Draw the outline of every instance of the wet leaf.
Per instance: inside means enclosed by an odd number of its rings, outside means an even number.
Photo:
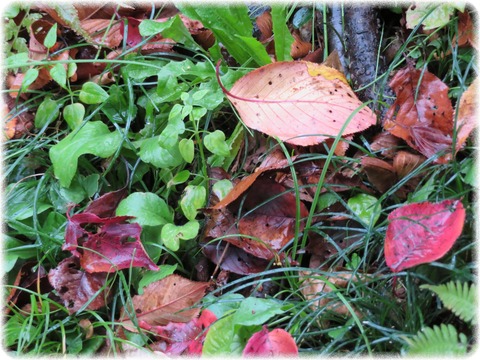
[[[385,116],[384,128],[392,134],[406,141],[413,149],[417,150],[427,157],[432,156],[440,151],[451,149],[454,122],[452,105],[448,95],[448,88],[439,78],[427,71],[417,70],[410,64],[397,72],[390,83],[390,87],[395,91],[397,98]],[[438,162],[445,162],[439,158]]]
[[[219,265],[222,270],[226,270],[235,273],[235,274],[246,275],[258,273],[266,269],[270,262],[267,260],[258,258],[235,246],[230,245],[226,246],[223,242],[219,244],[214,243],[203,246],[202,251],[208,259],[214,263]]]
[[[293,338],[289,333],[282,329],[275,329],[269,332],[266,325],[264,325],[262,330],[252,335],[252,336],[248,341],[242,354],[244,356],[287,356],[298,355],[298,348]]]
[[[295,62],[279,62],[264,66],[249,73],[236,82],[229,92],[224,89],[229,100],[233,103],[244,123],[250,127],[290,143],[303,146],[317,144],[332,136],[338,136],[345,123],[349,121],[341,135],[351,134],[364,130],[376,123],[376,117],[369,108],[364,106],[347,84],[344,75],[335,69],[313,63],[301,61]],[[357,109],[358,113],[354,114]]]
[[[160,280],[174,273],[177,267],[177,264],[173,265],[162,265],[158,271],[153,271],[149,270],[144,272],[138,284],[137,294],[142,295],[144,291],[144,287],[145,287],[152,283]]]
[[[454,13],[456,9],[463,11],[464,5],[457,5],[454,3],[447,3],[443,4],[435,3],[417,3],[414,5],[410,6],[406,13],[407,28],[412,29],[416,26],[421,23],[424,30],[430,30],[445,26],[450,20],[450,16]]]
[[[479,80],[477,77],[468,88],[462,95],[458,103],[457,108],[458,115],[457,122],[457,127],[456,150],[457,151],[461,149],[472,132],[477,124],[477,115],[476,108],[477,102],[476,102],[478,91],[478,84]]]
[[[187,163],[191,163],[193,161],[194,157],[194,144],[193,140],[185,138],[181,139],[178,145],[178,148],[180,153],[182,157]]]
[[[199,312],[199,308],[191,308],[203,298],[208,283],[191,281],[178,275],[171,275],[163,279],[150,284],[144,290],[143,295],[137,295],[132,298],[133,308],[138,321],[143,321],[151,326],[158,325],[166,325],[170,322],[181,322],[186,323],[193,319]],[[130,331],[137,332],[136,328],[128,318],[124,308],[120,320],[123,326]]]
[[[461,234],[465,219],[465,210],[460,200],[445,200],[439,203],[432,203],[428,202],[407,204],[391,212],[388,217],[389,223],[386,234],[384,249],[386,262],[392,271],[397,272],[417,265],[434,261],[444,256],[450,249]]]
[[[95,310],[105,306],[108,299],[109,288],[105,285],[107,273],[90,274],[80,270],[79,260],[75,257],[70,257],[60,262],[56,268],[50,270],[48,277],[51,284],[63,301],[68,310],[72,314],[79,310],[88,302],[86,309]]]

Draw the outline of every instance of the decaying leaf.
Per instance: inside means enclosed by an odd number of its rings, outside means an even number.
[[[294,62],[278,62],[264,66],[249,73],[236,82],[230,91],[223,89],[229,99],[236,108],[245,124],[250,127],[292,144],[304,146],[317,144],[332,136],[353,134],[366,129],[376,123],[376,117],[370,109],[362,104],[346,81],[344,76],[338,70],[317,64],[303,61]],[[347,121],[345,129],[341,131]]]
[[[479,80],[477,77],[468,88],[462,95],[458,103],[457,108],[458,115],[457,120],[457,127],[456,142],[456,151],[462,148],[471,133],[477,125],[477,120],[476,103],[478,91],[478,84]]]
[[[146,286],[142,295],[137,295],[132,298],[133,306],[133,310],[138,321],[143,321],[151,326],[162,325],[166,325],[170,322],[178,322],[185,323],[190,321],[199,314],[199,309],[193,306],[202,299],[209,284],[206,282],[198,282],[192,281],[175,274],[174,274]],[[130,331],[137,332],[136,328],[128,316],[124,308],[120,317],[123,326]]]
[[[460,200],[445,200],[439,203],[432,203],[428,202],[407,204],[391,212],[388,217],[389,223],[387,228],[384,249],[386,262],[392,271],[397,272],[421,264],[432,262],[442,257],[450,250],[454,243],[461,234],[465,220],[465,210]]]
[[[203,342],[211,324],[217,320],[217,318],[214,313],[207,309],[204,309],[198,318],[194,318],[186,323],[171,322],[166,325],[152,326],[142,321],[138,325],[144,329],[155,333],[158,340],[152,345],[152,349],[163,353],[167,355],[196,355],[198,356],[202,354]]]
[[[268,330],[265,324],[261,330],[253,334],[248,341],[242,353],[243,356],[287,356],[298,355],[298,348],[292,336],[284,330],[279,328],[269,331]]]
[[[310,307],[314,310],[325,308],[340,315],[352,316],[351,311],[335,294],[337,288],[343,288],[347,287],[348,283],[354,281],[360,281],[364,280],[364,275],[363,277],[350,271],[345,271],[336,273],[335,276],[322,277],[317,275],[313,272],[301,272],[302,285],[300,289],[301,292],[308,301],[312,301]],[[362,317],[362,315],[352,306],[353,310],[358,317]]]
[[[73,256],[60,262],[57,267],[49,272],[48,277],[51,284],[63,301],[68,310],[72,314],[82,308],[88,301],[87,309],[94,310],[101,308],[108,302],[109,292],[109,288],[105,285],[107,273],[100,273],[90,274],[85,272],[80,269],[79,259]]]
[[[448,96],[448,87],[438,78],[430,72],[416,69],[410,64],[398,71],[390,82],[390,87],[395,91],[397,98],[385,117],[384,128],[392,134],[404,140],[413,148],[427,157],[432,156],[441,151],[451,150],[454,121],[452,104]],[[437,162],[447,162],[446,158],[438,158]]]

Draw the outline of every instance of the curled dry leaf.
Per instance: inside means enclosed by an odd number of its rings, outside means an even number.
[[[202,299],[209,284],[208,282],[195,282],[174,274],[158,281],[152,283],[145,287],[142,295],[137,295],[132,298],[133,310],[137,319],[151,326],[166,325],[170,322],[178,322],[185,323],[190,321],[199,314],[199,308],[192,307]],[[120,317],[123,326],[130,331],[136,332],[136,329],[126,312],[124,308]]]
[[[222,87],[227,96],[237,110],[245,124],[250,127],[292,144],[304,146],[317,144],[332,136],[353,134],[366,129],[376,123],[376,117],[370,109],[363,105],[349,86],[342,73],[335,69],[313,63],[302,61],[293,62],[278,62],[266,65],[249,73],[237,81],[229,92]],[[347,121],[344,131],[340,134],[341,130]]]
[[[51,284],[63,301],[68,310],[71,314],[83,307],[89,301],[87,309],[94,310],[104,307],[109,296],[109,288],[105,285],[107,274],[103,273],[89,274],[81,270],[79,260],[73,256],[60,262],[57,267],[49,271],[48,278]]]
[[[389,162],[376,158],[369,157],[365,157],[361,159],[361,164],[366,175],[369,181],[376,189],[382,193],[385,193],[397,180],[393,166]]]
[[[388,217],[389,223],[387,228],[384,249],[386,263],[394,273],[417,265],[432,262],[442,257],[450,250],[454,243],[461,234],[465,220],[465,210],[460,200],[445,200],[439,203],[432,203],[428,202],[407,204],[391,212]]]
[[[413,65],[409,64],[395,74],[389,85],[395,91],[397,98],[385,117],[384,128],[392,134],[404,140],[413,148],[427,157],[432,156],[441,151],[445,151],[451,148],[454,122],[452,105],[448,95],[448,87],[436,76],[429,72],[415,69]],[[449,158],[441,157],[436,162],[446,162]]]
[[[284,330],[279,328],[269,332],[265,324],[261,330],[253,334],[248,341],[243,351],[242,355],[247,357],[254,356],[287,356],[298,355],[298,348],[292,336]]]

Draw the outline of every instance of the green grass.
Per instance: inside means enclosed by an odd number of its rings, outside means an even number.
[[[91,200],[104,193],[127,186],[129,193],[148,192],[157,195],[168,204],[176,225],[187,221],[184,214],[192,213],[202,229],[206,220],[198,209],[208,206],[208,168],[221,165],[228,172],[238,157],[240,165],[231,178],[240,178],[245,175],[241,165],[256,149],[254,140],[223,96],[215,78],[216,53],[198,50],[174,57],[167,53],[143,56],[125,47],[116,60],[92,60],[59,62],[79,65],[83,62],[104,62],[107,66],[104,73],[117,68],[114,84],[101,86],[111,98],[107,102],[86,104],[80,127],[88,122],[101,121],[122,138],[110,156],[81,155],[70,187],[61,187],[49,156],[50,149],[75,130],[63,121],[62,109],[54,120],[34,129],[28,136],[4,142],[3,151],[6,213],[5,294],[14,289],[23,290],[22,305],[29,306],[29,311],[10,304],[4,327],[4,347],[12,355],[95,355],[102,349],[102,355],[118,354],[122,345],[143,348],[153,342],[147,332],[138,334],[126,332],[126,340],[119,332],[118,320],[121,308],[129,306],[144,272],[134,267],[109,276],[113,299],[108,306],[97,311],[83,309],[71,315],[61,301],[35,283],[27,288],[13,282],[22,264],[31,262],[34,271],[40,268],[50,270],[70,254],[62,250],[68,204],[77,204],[72,213],[80,213]],[[292,149],[270,138],[266,153],[279,147],[290,161],[290,174],[295,187],[289,190],[296,196],[297,219],[294,238],[283,251],[290,257],[280,266],[272,265],[261,273],[243,276],[232,276],[228,284],[215,289],[204,305],[227,303],[229,294],[246,294],[263,284],[273,284],[277,289],[271,297],[281,300],[287,310],[269,320],[269,329],[280,327],[290,332],[304,355],[361,354],[397,354],[408,347],[407,339],[412,337],[422,328],[442,323],[455,325],[473,343],[474,329],[440,307],[429,291],[419,289],[422,284],[438,284],[453,281],[475,282],[473,184],[475,146],[471,143],[448,164],[440,165],[429,159],[383,194],[374,194],[382,209],[375,224],[365,222],[347,210],[316,210],[323,200],[320,190],[326,188],[331,196],[347,209],[349,200],[363,191],[351,186],[342,192],[332,191],[326,181],[326,171],[322,172],[308,218],[299,219],[300,186],[294,167],[309,161],[323,161],[335,168],[358,169],[359,157],[355,152],[371,156],[376,154],[368,147],[372,134],[367,132],[355,138],[347,155],[337,156],[328,148],[300,156],[292,161]],[[449,253],[440,260],[393,274],[384,263],[383,248],[388,214],[405,202],[440,201],[449,198],[462,198],[468,212],[463,234]],[[414,29],[389,66],[388,74],[404,65],[404,53],[417,60],[417,67],[427,69],[449,85],[451,98],[456,101],[478,71],[473,54],[464,48],[458,48],[449,40],[458,25],[454,16],[445,29],[438,29],[439,41],[428,43],[433,34],[425,35]],[[177,265],[176,273],[192,279],[201,254],[198,244],[202,231],[193,240],[181,240],[179,250],[172,250],[161,241],[161,227],[144,227],[142,240],[151,258],[160,265]],[[10,113],[10,119],[25,110],[36,111],[48,95],[60,108],[78,102],[83,86],[67,82],[65,90],[55,85],[49,90],[28,91],[30,98]],[[312,271],[320,280],[336,279],[343,270],[337,266],[347,266],[353,274],[368,274],[367,279],[349,281],[345,287],[335,286],[332,292],[306,300],[301,290],[305,285],[301,278],[301,271]],[[222,81],[228,89],[239,78],[261,62],[258,57],[238,49],[235,44],[225,43],[226,47],[244,61],[239,67],[221,65]],[[309,255],[305,249],[313,233],[322,236],[338,250],[319,270],[308,268]],[[418,186],[406,199],[400,199],[394,193],[404,184],[417,175],[422,176]],[[360,238],[344,248],[339,248],[335,234],[341,231],[360,234]],[[322,298],[346,307],[350,315],[341,315],[314,304]],[[197,203],[184,195],[186,186],[204,187],[207,195]],[[319,216],[345,216],[349,220],[342,225],[313,221]],[[205,137],[220,129],[225,135],[225,139],[207,149]],[[193,160],[187,161],[192,153],[175,145],[182,140],[194,144]],[[183,129],[173,115],[177,110],[186,116]],[[60,63],[54,61],[37,61],[22,65],[37,66]],[[451,55],[439,59],[434,55],[452,49]],[[90,337],[84,328],[90,322],[95,334]],[[163,153],[151,144],[164,141]],[[365,186],[372,187],[364,173],[360,175]],[[228,155],[222,155],[220,149],[226,145],[230,150]],[[384,77],[377,80],[385,85],[388,78]],[[305,229],[301,231],[300,220],[305,221]],[[167,144],[170,136],[178,140]],[[191,67],[182,73],[183,65]]]

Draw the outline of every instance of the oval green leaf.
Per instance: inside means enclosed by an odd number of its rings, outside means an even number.
[[[108,99],[109,95],[101,86],[93,82],[87,82],[83,84],[83,85],[79,95],[79,99],[86,104],[96,104],[104,102]]]
[[[154,193],[146,193],[136,192],[121,201],[116,210],[116,215],[119,216],[126,215],[135,217],[134,221],[138,223],[142,226],[157,226],[169,223],[173,220],[173,213],[164,200]]]
[[[83,104],[79,103],[76,103],[72,104],[66,105],[63,111],[63,115],[65,120],[70,128],[72,130],[80,126],[83,121],[85,113],[85,108]]]
[[[185,189],[184,194],[180,202],[181,208],[186,218],[191,221],[195,220],[197,213],[198,209],[204,206],[206,199],[206,189],[202,186],[192,185],[188,185]]]

